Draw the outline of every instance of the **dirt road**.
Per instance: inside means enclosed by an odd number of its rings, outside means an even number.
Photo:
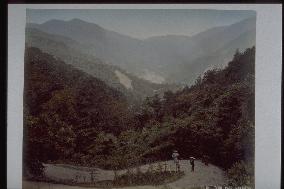
[[[204,186],[217,185],[222,185],[227,183],[227,179],[225,173],[219,168],[215,166],[210,164],[207,166],[197,160],[195,162],[195,171],[191,173],[191,168],[189,160],[181,160],[180,163],[182,172],[184,170],[185,175],[177,181],[168,184],[167,183],[167,187],[174,189],[181,189]],[[94,178],[95,181],[104,180],[113,180],[114,176],[114,172],[109,170],[104,170],[95,168],[79,167],[72,166],[68,165],[56,165],[46,164],[45,175],[49,178],[56,180],[76,180],[80,182],[84,181],[89,182],[91,179],[90,173],[92,170],[95,171]],[[56,184],[40,183],[25,181],[24,184],[24,189],[64,189],[62,188],[71,189],[83,189],[84,187],[69,186]],[[141,186],[137,187],[123,187],[126,189],[161,189],[166,187],[166,186]],[[151,165],[154,169],[158,167],[158,163],[153,163],[148,165],[144,165],[140,167],[141,171],[145,172],[149,167]],[[166,162],[168,169],[174,170],[174,163],[171,161],[167,161],[165,162],[160,162],[163,166]],[[126,170],[122,170],[117,173],[122,174],[126,172]],[[133,168],[131,171],[135,172],[137,168]]]

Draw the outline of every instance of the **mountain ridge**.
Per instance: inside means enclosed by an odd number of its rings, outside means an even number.
[[[225,25],[212,27],[213,28],[206,29],[197,33],[197,34],[192,35],[176,34],[169,34],[152,36],[142,39],[130,36],[129,35],[118,32],[116,32],[110,29],[107,29],[103,27],[98,24],[77,18],[73,18],[69,20],[52,19],[39,24],[39,23],[28,22],[27,25],[27,27],[42,25],[47,25],[55,23],[74,23],[87,24],[94,25],[99,28],[103,29],[107,31],[114,32],[118,34],[122,35],[135,39],[142,41],[158,37],[181,37],[188,38],[195,37],[199,35],[204,34],[204,32],[208,32],[213,30],[221,30],[228,26],[236,25],[243,22],[249,22],[251,25],[251,21],[255,22],[255,17],[253,16],[254,17],[249,17],[245,19],[238,21],[232,24]]]
[[[138,102],[145,97],[154,95],[157,91],[161,91],[165,90],[178,87],[165,84],[155,84],[145,80],[138,78],[134,75],[125,71],[118,66],[104,63],[103,61],[91,55],[85,53],[80,50],[85,47],[83,47],[78,43],[69,38],[61,38],[60,36],[56,35],[49,34],[37,29],[31,28],[26,28],[26,46],[39,48],[43,52],[51,54],[55,58],[63,61],[86,73],[91,75],[105,82],[109,86],[113,88],[118,90],[128,97],[130,101]],[[132,86],[131,90],[125,86],[116,73],[116,72],[120,72],[131,80],[131,84]],[[71,44],[67,43],[71,41]]]
[[[239,36],[251,30],[255,34],[255,17],[251,17],[230,25],[214,27],[192,36],[176,35],[157,36],[142,40],[125,35],[114,31],[108,30],[96,24],[78,19],[73,19],[68,21],[56,20],[51,20],[41,24],[27,24],[27,28],[36,28],[44,32],[57,35],[62,35],[70,38],[85,46],[81,49],[85,54],[92,55],[100,59],[104,62],[118,66],[127,71],[141,78],[157,83],[162,81],[169,82],[175,82],[189,84],[193,84],[196,77],[189,77],[182,81],[173,77],[180,72],[179,67],[185,64],[191,70],[193,65],[199,59],[208,57],[218,50],[226,50],[226,45],[233,41]],[[238,45],[234,48],[244,49],[255,45],[255,40],[247,40],[251,42],[244,47],[235,41]],[[225,55],[220,54],[220,59],[229,59],[234,53],[230,53]],[[150,69],[151,75],[144,71]],[[215,66],[214,60],[210,66]],[[200,70],[197,75],[202,74]]]

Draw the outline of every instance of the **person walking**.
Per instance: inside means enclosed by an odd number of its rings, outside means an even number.
[[[209,156],[205,155],[203,157],[203,161],[206,166],[208,166],[209,162]]]
[[[174,150],[172,154],[172,157],[174,162],[176,166],[176,171],[179,172],[180,170],[179,159],[178,161],[179,154],[177,150]]]
[[[91,184],[92,183],[94,183],[94,173],[93,169],[90,173]]]
[[[191,171],[194,172],[194,166],[195,166],[194,162],[195,158],[194,157],[190,157]]]

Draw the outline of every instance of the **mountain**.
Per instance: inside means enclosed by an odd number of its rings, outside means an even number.
[[[172,56],[168,60],[172,61],[163,69],[163,73],[166,73],[165,80],[171,82],[180,82],[189,84],[193,84],[196,78],[204,73],[207,69],[215,67],[224,67],[234,54],[237,49],[242,51],[250,47],[255,46],[255,40],[256,22],[255,17],[253,17],[231,25],[212,28],[191,37],[177,36],[172,36],[154,37],[147,39],[148,43],[152,43],[158,51],[162,49],[164,52],[160,53]],[[166,51],[165,48],[159,48],[159,46],[168,48]]]
[[[139,78],[125,71],[119,67],[114,65],[107,64],[102,61],[91,54],[88,54],[84,52],[85,45],[78,42],[68,37],[52,34],[47,33],[35,28],[27,27],[26,30],[26,47],[36,47],[45,52],[51,55],[56,59],[61,60],[103,81],[108,85],[113,88],[118,90],[128,97],[129,101],[137,103],[147,96],[151,96],[157,93],[161,94],[163,91],[176,88],[177,86],[172,85],[160,84],[156,84]]]
[[[61,35],[76,41],[81,45],[77,48],[86,54],[94,56],[109,64],[116,65],[127,71],[147,80],[158,83],[165,82],[177,82],[187,84],[192,84],[196,78],[195,76],[201,74],[210,67],[224,65],[228,62],[224,61],[233,56],[233,52],[238,48],[241,50],[255,45],[255,32],[256,18],[252,17],[233,24],[226,26],[215,27],[191,36],[170,35],[153,37],[143,40],[136,39],[116,32],[107,30],[96,24],[83,21],[78,19],[74,19],[69,21],[53,20],[48,21],[42,24],[27,24],[27,28],[34,28],[50,34]],[[211,62],[208,58],[213,56],[218,58]],[[196,72],[192,75],[185,74],[190,72]],[[206,65],[201,62],[206,61]],[[228,51],[228,47],[232,49]]]
[[[73,19],[69,21],[51,20],[46,22],[42,24],[28,24],[27,27],[37,28],[43,31],[51,34],[62,35],[66,36],[86,45],[87,48],[82,49],[85,53],[91,54],[101,59],[106,62],[110,62],[123,68],[127,68],[132,71],[135,71],[137,66],[142,66],[144,59],[142,58],[144,53],[140,54],[143,50],[141,41],[112,31],[107,30],[95,24],[86,22],[78,19]]]
[[[220,48],[208,54],[195,59],[189,62],[184,63],[179,65],[179,69],[172,71],[169,77],[168,81],[178,81],[182,83],[189,83],[193,84],[193,83],[197,77],[204,74],[207,70],[217,68],[222,68],[226,66],[233,56],[237,49],[240,51],[244,51],[248,47],[254,46],[255,42],[255,29],[251,29],[243,33],[234,39],[225,44]]]

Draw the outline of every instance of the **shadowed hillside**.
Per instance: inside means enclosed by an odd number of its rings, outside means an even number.
[[[109,86],[116,89],[121,92],[127,97],[128,101],[135,105],[139,105],[144,98],[148,96],[152,96],[155,94],[161,94],[167,90],[175,90],[179,88],[179,85],[171,84],[156,84],[139,78],[129,73],[117,66],[107,64],[102,61],[91,54],[84,53],[85,45],[73,40],[70,38],[58,35],[54,35],[43,32],[37,29],[31,28],[26,28],[26,43],[27,47],[37,47],[42,51],[48,53],[53,56],[57,59],[61,60],[68,64],[72,65],[77,68],[105,82]],[[127,88],[121,81],[117,74],[120,73],[127,77],[131,84],[131,89]]]

